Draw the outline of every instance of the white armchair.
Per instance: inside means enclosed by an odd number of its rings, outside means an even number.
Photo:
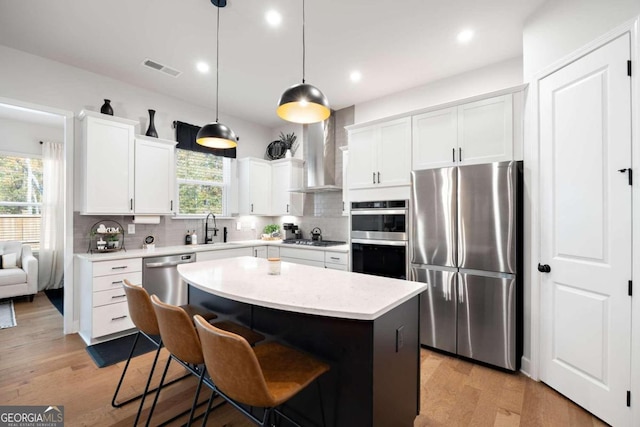
[[[6,298],[18,296],[30,296],[31,302],[38,290],[38,261],[33,255],[30,245],[15,241],[0,241],[0,256],[12,254],[15,254],[16,266],[7,268],[0,269],[0,298]]]

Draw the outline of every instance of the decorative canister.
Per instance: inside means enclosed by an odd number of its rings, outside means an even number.
[[[149,114],[149,125],[145,135],[148,136],[157,138],[158,136],[155,126],[154,121],[155,114],[155,110],[150,109],[148,110]]]
[[[268,274],[271,275],[279,275],[281,272],[281,259],[279,258],[268,258]]]
[[[113,110],[110,104],[110,100],[108,99],[104,99],[104,103],[102,106],[100,111],[102,114],[111,115],[113,116]]]

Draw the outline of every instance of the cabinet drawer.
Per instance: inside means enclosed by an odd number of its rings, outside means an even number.
[[[348,253],[328,252],[329,251],[325,252],[325,263],[339,264],[343,265],[347,265],[348,261]]]
[[[93,307],[97,307],[109,304],[117,303],[122,302],[126,302],[126,295],[124,290],[120,285],[117,289],[106,290],[102,291],[93,293]]]
[[[324,251],[311,250],[291,248],[280,247],[280,258],[293,258],[305,260],[316,261],[324,262]]]
[[[220,259],[236,257],[247,256],[255,256],[252,247],[246,247],[244,248],[226,249],[201,252],[196,253],[196,261],[203,261]]]
[[[142,258],[131,258],[133,259],[128,259],[94,262],[93,265],[93,277],[105,276],[106,275],[142,271]]]
[[[97,277],[93,279],[93,292],[102,291],[115,289],[122,290],[122,286],[125,279],[126,279],[133,284],[137,285],[141,285],[142,281],[142,272],[133,272],[129,273],[123,273],[115,274],[107,276]]]
[[[305,259],[293,258],[284,257],[280,256],[281,260],[285,262],[289,262],[292,263],[305,265],[317,267],[324,268],[324,262],[320,261],[310,260]]]
[[[127,303],[125,302],[116,303],[94,308],[92,316],[92,336],[93,338],[111,334],[134,328],[134,325],[129,315]]]
[[[339,264],[325,263],[325,268],[339,270],[344,271],[348,271],[348,266],[346,265]]]

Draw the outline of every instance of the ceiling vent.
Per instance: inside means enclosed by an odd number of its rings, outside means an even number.
[[[169,75],[173,77],[178,77],[182,72],[169,67],[147,58],[143,61],[142,65]]]

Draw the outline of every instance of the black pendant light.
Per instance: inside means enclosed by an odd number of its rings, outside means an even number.
[[[232,148],[236,147],[238,138],[231,128],[219,122],[218,118],[219,78],[219,40],[220,18],[220,8],[226,7],[226,0],[210,0],[217,8],[216,58],[216,118],[215,122],[207,124],[198,131],[196,138],[196,142],[204,147],[223,149]]]
[[[301,84],[297,84],[287,89],[281,96],[278,105],[277,112],[278,116],[287,121],[298,123],[314,123],[326,120],[331,114],[328,100],[324,94],[315,86],[305,83],[305,63],[306,57],[305,34],[305,2],[303,1],[303,11],[302,16],[303,26],[303,76]]]

